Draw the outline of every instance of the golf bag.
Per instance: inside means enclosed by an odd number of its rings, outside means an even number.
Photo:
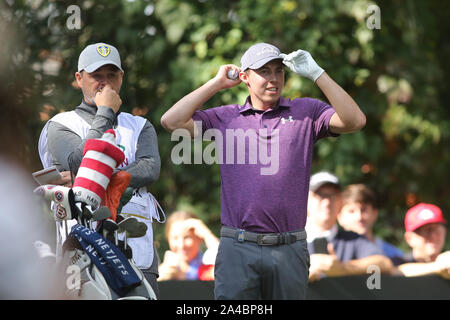
[[[111,208],[103,206],[109,183],[113,176],[114,169],[123,161],[123,152],[115,143],[115,134],[113,130],[107,130],[101,139],[91,139],[86,142],[83,159],[73,184],[73,188],[51,185],[45,185],[37,188],[33,191],[51,204],[52,214],[56,224],[57,249],[56,258],[57,269],[63,281],[64,297],[69,299],[108,300],[125,300],[156,299],[156,295],[141,271],[132,260],[132,251],[127,242],[127,238],[136,238],[144,236],[147,231],[147,225],[133,217],[126,217],[120,214],[116,214],[117,207]],[[122,183],[112,192],[119,200],[113,202],[120,206],[125,204],[120,201],[122,195],[128,186],[131,177],[124,171],[119,171]],[[118,234],[124,234],[123,240],[119,241]]]
[[[57,241],[62,241],[61,232],[67,233],[62,245],[56,256],[57,271],[63,280],[64,292],[64,297],[71,299],[105,300],[116,299],[156,299],[156,295],[141,271],[135,264],[133,260],[131,247],[126,246],[126,239],[119,241],[117,237],[119,233],[134,237],[144,235],[147,229],[146,225],[139,222],[134,218],[125,218],[121,215],[117,215],[118,223],[108,218],[110,214],[108,207],[101,207],[94,212],[88,205],[75,203],[73,189],[60,186],[47,185],[36,188],[35,193],[52,202],[52,214],[57,226]]]

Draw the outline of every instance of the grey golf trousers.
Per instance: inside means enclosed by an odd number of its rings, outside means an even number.
[[[215,267],[215,286],[214,291],[215,299],[220,300],[305,300],[308,280],[310,263],[306,240],[299,240],[291,244],[263,246],[253,242],[240,242],[235,238],[221,237]]]

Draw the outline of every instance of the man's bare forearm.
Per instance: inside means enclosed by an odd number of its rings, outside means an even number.
[[[331,130],[335,133],[347,133],[359,130],[366,124],[366,117],[352,97],[334,81],[331,78],[325,71],[317,80],[316,83],[325,95],[336,112],[337,117],[332,118],[330,122]]]
[[[215,94],[222,89],[215,78],[210,80],[196,90],[185,96],[175,104],[162,116],[161,121],[162,126],[169,131],[172,131],[176,129],[185,127],[192,117],[195,112],[196,111],[202,108],[203,104]]]
[[[401,275],[409,277],[420,276],[434,274],[438,274],[440,271],[435,263],[432,262],[428,263],[422,263],[416,262],[418,263],[409,263],[403,264],[398,266],[398,271],[399,269]]]
[[[216,76],[197,89],[185,96],[171,107],[161,118],[161,123],[164,128],[169,131],[173,131],[177,129],[182,128],[189,130],[192,136],[194,136],[194,123],[192,119],[193,114],[198,110],[201,109],[205,102],[222,89],[230,88],[237,85],[242,81],[239,79],[231,79],[227,78],[227,72],[232,69],[236,70],[240,69],[233,65],[224,65],[220,67]]]
[[[374,265],[380,267],[380,272],[385,273],[390,273],[393,269],[393,265],[389,258],[381,255],[374,255],[363,258],[349,261],[344,264],[345,275],[351,275],[366,274],[369,267]]]
[[[391,273],[394,268],[392,263],[389,258],[381,255],[373,255],[364,258],[352,260],[335,264],[331,269],[324,271],[327,276],[332,276],[336,277],[341,276],[366,274],[367,270],[370,266],[375,265],[380,268],[380,272],[385,273]]]

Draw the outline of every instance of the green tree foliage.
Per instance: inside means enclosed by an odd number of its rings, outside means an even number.
[[[73,83],[79,53],[86,44],[102,41],[114,44],[121,53],[125,70],[125,79],[122,91],[123,110],[146,116],[156,127],[162,161],[160,180],[150,187],[168,213],[178,208],[191,208],[218,231],[220,217],[220,179],[218,165],[174,165],[171,160],[171,150],[176,143],[160,125],[161,115],[179,99],[214,76],[221,64],[232,63],[239,65],[242,53],[254,42],[271,42],[287,53],[300,48],[308,50],[329,75],[353,96],[367,116],[367,126],[360,132],[322,141],[316,145],[312,172],[324,169],[335,172],[345,184],[366,183],[379,195],[381,207],[377,233],[398,245],[402,239],[404,213],[408,207],[420,201],[432,202],[441,206],[447,214],[450,208],[449,166],[450,162],[450,112],[446,105],[450,98],[448,88],[450,67],[449,2],[434,0],[391,1],[341,0],[329,1],[257,0],[225,1],[200,0],[194,1],[169,0],[73,1],[81,10],[81,29],[69,29],[66,22],[71,15],[66,9],[73,3],[65,1],[19,1],[9,0],[2,9],[2,18],[15,23],[18,45],[14,48],[10,68],[17,70],[16,76],[23,78],[35,117],[28,119],[35,144],[28,147],[28,159],[39,169],[36,141],[45,120],[54,113],[71,109],[79,103],[81,95]],[[310,96],[326,99],[312,82],[287,71],[285,94],[289,98]],[[219,93],[206,103],[206,108],[244,101],[247,95],[245,86],[241,85]],[[367,10],[372,3],[380,7],[380,29],[369,29],[368,20],[373,14]],[[157,239],[162,240],[161,228],[157,228]]]

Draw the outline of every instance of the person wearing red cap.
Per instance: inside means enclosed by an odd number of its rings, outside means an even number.
[[[450,251],[441,253],[444,247],[446,234],[446,221],[443,216],[441,209],[434,204],[420,203],[407,211],[405,218],[405,232],[404,236],[405,240],[412,249],[411,254],[405,256],[404,258],[394,261],[400,273],[405,276],[418,276],[436,274],[443,276],[445,278],[450,279]]]

